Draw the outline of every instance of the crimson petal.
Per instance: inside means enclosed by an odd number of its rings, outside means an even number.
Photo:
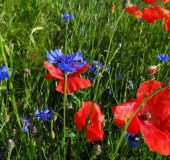
[[[113,107],[112,108],[112,112],[114,115],[114,121],[113,119],[114,124],[115,124],[120,127],[123,128],[126,121],[128,121],[132,114],[138,106],[137,107],[137,103],[135,99],[132,99],[127,102]],[[138,134],[139,132],[139,121],[136,115],[135,115],[129,125],[127,129],[127,132],[134,134]]]
[[[90,81],[83,78],[77,77],[68,77],[67,81],[67,85],[66,92],[68,94],[81,89],[87,88],[91,85]],[[56,90],[59,92],[64,93],[64,80],[59,79],[61,80],[58,81],[58,85],[56,86]]]
[[[158,152],[161,154],[165,155],[169,155],[170,154],[170,150],[169,143],[170,145],[170,140],[167,135],[163,132],[162,132],[153,125],[148,123],[141,123],[140,127],[142,134],[144,138],[145,143],[146,143],[151,151]]]
[[[64,79],[62,72],[60,71],[58,67],[55,67],[52,65],[47,61],[44,62],[44,67],[48,70],[51,75],[52,76],[59,79]]]

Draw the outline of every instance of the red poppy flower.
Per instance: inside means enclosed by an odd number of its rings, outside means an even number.
[[[157,1],[155,0],[143,0],[145,3],[150,4],[155,3]]]
[[[78,90],[85,88],[87,88],[91,85],[90,81],[83,78],[78,77],[78,75],[79,75],[87,70],[89,66],[87,63],[85,66],[78,68],[77,68],[76,72],[72,72],[68,74],[67,79],[67,84],[66,93],[71,93]],[[60,70],[58,67],[55,67],[46,61],[44,62],[44,66],[47,70],[48,68],[49,73],[43,77],[46,78],[48,80],[50,80],[54,78],[56,78],[58,79],[58,83],[56,87],[56,90],[59,92],[63,93],[64,91],[64,75]]]
[[[139,130],[140,130],[144,138],[145,143],[147,144],[151,151],[159,152],[160,153],[165,155],[169,155],[170,153],[170,89],[167,87],[165,87],[146,102],[142,108],[136,113],[129,125],[127,129],[127,132],[134,134],[138,134]],[[141,103],[143,99],[147,97],[156,89],[162,86],[162,83],[154,80],[150,80],[143,83],[141,85],[138,89],[136,94],[137,98],[136,99],[132,99],[125,103],[112,107],[112,111],[114,115],[114,120],[113,122],[118,126],[123,128],[125,123],[130,117],[134,111]]]
[[[89,115],[91,110],[91,114],[89,119],[89,123],[87,125],[85,133],[86,139],[90,142],[94,141],[103,140],[103,136],[104,132],[103,133],[102,129],[104,118],[103,114],[102,114],[99,106],[95,103],[93,104],[91,100],[87,102],[82,102],[82,105],[78,112],[75,114],[74,115],[74,120],[76,128],[79,131],[81,131],[85,125],[86,121],[86,119]],[[91,108],[91,106],[92,107],[92,111]]]
[[[133,4],[129,4],[125,9],[125,12],[129,13],[131,16],[134,16],[139,19],[140,18],[142,17],[142,13],[140,9],[134,5]]]
[[[161,14],[162,9],[159,5],[156,5],[148,7],[143,10],[143,18],[146,22],[151,23],[159,19],[163,18]]]
[[[166,18],[165,18],[163,22],[164,27],[166,31],[170,31],[170,16]]]

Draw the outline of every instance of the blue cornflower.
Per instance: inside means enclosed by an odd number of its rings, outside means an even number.
[[[118,79],[122,79],[123,78],[122,74],[118,73],[115,74],[115,75]]]
[[[24,132],[28,132],[28,130],[29,132],[28,127],[30,124],[27,118],[25,118],[25,117],[21,119],[22,125],[23,125],[22,130]]]
[[[5,66],[6,65],[1,65],[0,68],[0,80],[3,80],[9,77],[8,76],[7,70]]]
[[[158,59],[159,60],[163,62],[170,60],[170,57],[167,55],[160,53],[162,54],[157,54],[156,56]]]
[[[35,112],[34,115],[37,119],[38,120],[42,119],[43,121],[44,122],[45,122],[52,118],[53,113],[47,108],[46,107],[43,111],[39,111],[38,108]]]
[[[61,49],[56,49],[53,51],[51,50],[50,52],[46,51],[46,57],[50,64],[57,64],[58,61],[60,61],[60,58],[58,57],[63,56],[63,52],[62,54]]]
[[[67,13],[65,14],[61,14],[62,18],[62,20],[67,20],[72,19],[72,15]]]
[[[60,49],[56,49],[50,53],[47,51],[46,57],[49,62],[50,63],[55,65],[58,66],[61,71],[66,72],[76,72],[77,68],[82,67],[87,63],[84,60],[83,62],[82,54],[80,52],[74,53],[73,53],[70,55],[63,55],[63,54]]]
[[[100,75],[100,73],[101,73],[104,65],[102,63],[98,64],[98,62],[94,60],[91,65],[90,65],[88,69],[90,71],[94,71],[92,72],[96,75],[98,71]],[[110,68],[110,66],[106,67],[105,71],[109,70]]]
[[[127,132],[125,132],[124,138],[127,142],[129,146],[133,147],[137,147],[139,144],[140,140],[140,136],[136,134],[132,134]]]

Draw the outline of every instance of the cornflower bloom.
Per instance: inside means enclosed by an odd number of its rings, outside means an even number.
[[[162,62],[169,61],[170,59],[170,57],[167,55],[160,53],[162,54],[157,54],[157,56],[156,56],[158,60],[160,60]]]
[[[48,121],[52,118],[53,114],[48,108],[46,108],[42,111],[40,111],[37,109],[34,114],[34,115],[37,119],[38,120],[42,119],[43,123],[44,122]]]
[[[8,78],[8,75],[7,70],[5,65],[1,65],[0,68],[0,81]]]
[[[74,53],[73,53],[70,55],[63,55],[63,54],[60,49],[55,49],[53,52],[51,49],[51,53],[47,51],[46,52],[46,57],[49,63],[59,67],[60,70],[64,72],[76,72],[76,69],[80,67],[82,67],[87,63],[83,61],[82,54],[80,52]]]
[[[94,60],[90,66],[89,65],[88,72],[89,70],[92,74],[93,73],[94,76],[98,74],[99,76],[103,77],[102,72],[103,68],[103,64],[101,62],[100,64],[96,61]],[[106,67],[106,69],[104,71],[104,72],[109,70],[110,68],[110,66]],[[94,79],[91,77],[89,77],[89,80],[91,81]]]
[[[140,140],[140,136],[137,134],[133,134],[126,132],[125,131],[124,138],[127,142],[129,146],[133,147],[137,147],[139,144]]]
[[[61,14],[62,18],[62,20],[67,20],[72,19],[72,15],[67,13],[65,14]]]
[[[28,127],[30,124],[28,119],[24,117],[24,118],[21,119],[22,125],[23,125],[22,130],[24,132],[28,132],[28,130],[29,132]]]
[[[115,75],[118,79],[122,79],[123,77],[123,75],[119,73],[116,73]]]

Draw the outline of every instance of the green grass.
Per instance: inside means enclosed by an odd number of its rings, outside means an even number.
[[[0,3],[0,33],[2,38],[1,55],[4,49],[4,56],[0,56],[0,64],[4,64],[13,70],[15,77],[8,80],[0,81],[0,114],[1,112],[0,122],[1,126],[5,123],[4,127],[0,131],[0,157],[7,157],[9,150],[7,143],[10,138],[16,143],[9,158],[16,160],[63,160],[64,158],[75,160],[88,160],[92,157],[94,144],[101,144],[102,152],[92,159],[107,160],[111,159],[122,130],[113,124],[113,116],[111,112],[111,107],[135,97],[137,88],[144,81],[150,79],[146,71],[149,66],[161,64],[156,57],[157,54],[162,53],[169,55],[170,37],[169,33],[164,30],[161,20],[150,24],[143,21],[137,22],[136,18],[130,16],[122,11],[121,1],[116,3],[116,9],[114,14],[111,13],[112,0],[105,1],[99,0],[89,1],[71,0],[67,1],[41,0],[30,0],[24,1],[2,0]],[[67,111],[68,117],[67,117],[65,133],[65,149],[67,158],[63,156],[62,142],[63,134],[63,109],[64,103],[63,95],[55,90],[56,80],[50,81],[45,80],[43,76],[47,73],[43,66],[43,62],[46,61],[46,51],[62,48],[62,52],[70,54],[79,50],[90,65],[93,60],[101,61],[106,67],[110,65],[111,69],[103,73],[103,77],[96,76],[90,88],[84,89],[71,94],[67,95],[67,105],[71,103],[73,108]],[[94,100],[101,108],[102,112],[105,116],[104,135],[104,140],[97,142],[87,142],[82,132],[78,132],[75,127],[73,116],[78,110],[82,101],[89,101]],[[117,155],[117,160],[162,160],[170,158],[150,151],[142,139],[138,148],[132,148],[127,145],[126,140],[122,142]],[[57,119],[45,123],[38,121],[34,118],[34,113],[37,108],[41,110],[47,106],[57,115]],[[155,79],[163,82],[170,75],[169,62],[164,62],[159,68],[155,75]],[[21,124],[20,118],[26,117],[30,120],[29,133],[24,133],[21,129]],[[72,14],[73,18],[68,21],[61,21],[61,13],[67,13]],[[132,80],[134,84],[134,89],[127,88],[128,80]],[[147,6],[142,2],[136,0],[135,3],[142,8]],[[114,75],[120,72],[124,77],[120,80]],[[113,94],[107,95],[105,91],[109,86]],[[25,68],[30,69],[30,74],[25,75]],[[36,126],[37,132],[33,133],[31,127]],[[87,72],[82,76],[88,78],[91,74]],[[22,102],[22,106],[17,106],[15,102]],[[9,121],[5,122],[6,115],[9,115]]]

